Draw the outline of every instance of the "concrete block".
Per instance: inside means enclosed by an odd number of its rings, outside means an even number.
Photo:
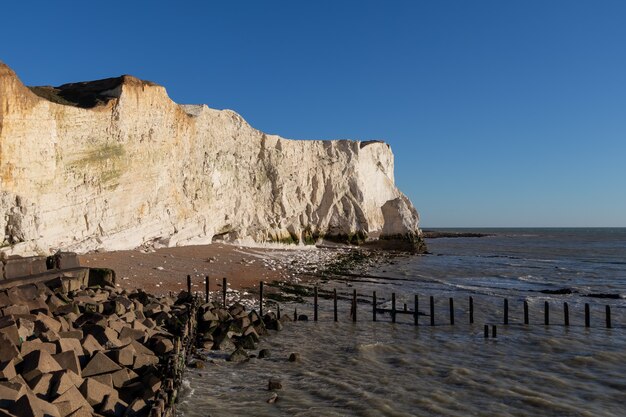
[[[52,343],[45,343],[38,340],[34,340],[30,341],[24,341],[21,346],[20,352],[23,357],[34,351],[39,350],[46,350],[51,356],[57,353],[56,349],[56,345]]]
[[[112,386],[108,386],[99,382],[92,378],[86,378],[80,388],[80,391],[92,407],[97,407],[104,401],[106,396],[110,396],[114,398],[118,397],[118,393]]]
[[[41,374],[54,372],[62,370],[58,363],[54,359],[46,350],[38,350],[29,353],[28,355],[24,356],[22,366],[22,375],[26,381],[30,381]]]
[[[102,346],[92,335],[88,334],[84,338],[82,342],[83,352],[89,357],[93,356],[97,352],[104,350]]]
[[[56,406],[38,398],[33,393],[27,393],[20,397],[9,410],[13,414],[18,417],[62,417]]]
[[[11,360],[5,362],[1,362],[0,365],[0,380],[9,380],[13,378],[18,374],[16,374],[15,363],[15,359],[11,359]]]
[[[107,417],[123,417],[129,405],[117,397],[111,396],[107,396],[103,402],[99,410],[100,414],[101,414]]]
[[[61,417],[65,417],[82,407],[86,407],[93,412],[93,408],[91,406],[81,393],[77,387],[71,387],[67,390],[51,403],[57,406]]]
[[[45,373],[29,381],[28,384],[34,394],[38,397],[47,401],[50,392],[53,380],[53,374],[49,373]]]
[[[83,379],[79,375],[74,372],[70,370],[63,370],[56,372],[52,373],[53,377],[53,381],[51,389],[51,392],[56,395],[60,395],[64,393],[69,389],[73,387],[78,388],[82,385]]]
[[[12,359],[20,357],[20,353],[16,344],[4,333],[0,333],[0,362],[4,362],[12,360]]]
[[[97,352],[82,371],[82,376],[85,377],[115,372],[122,368],[109,358],[102,352]]]
[[[81,369],[80,365],[79,358],[75,350],[72,349],[70,350],[53,355],[53,357],[58,363],[62,369],[70,370],[80,376],[81,374]]]

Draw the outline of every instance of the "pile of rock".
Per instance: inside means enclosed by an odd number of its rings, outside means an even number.
[[[228,361],[239,362],[249,359],[249,350],[255,350],[260,340],[259,337],[268,333],[268,330],[282,330],[283,326],[280,318],[273,312],[268,312],[262,317],[254,310],[247,312],[244,305],[237,303],[226,309],[214,301],[200,306],[198,312],[198,347],[205,349],[231,351]],[[288,316],[283,316],[282,321],[287,320]]]
[[[62,287],[54,289],[39,283],[9,289],[0,293],[0,416],[56,417],[101,415],[115,417],[127,416],[160,415],[166,410],[175,396],[176,388],[172,381],[181,364],[186,340],[190,339],[194,324],[195,308],[189,295],[183,292],[177,300],[167,297],[157,298],[142,291],[125,292],[110,286],[87,288],[64,292]]]

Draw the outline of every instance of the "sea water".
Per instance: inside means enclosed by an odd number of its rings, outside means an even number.
[[[236,364],[224,361],[225,354],[211,352],[204,370],[188,370],[177,414],[187,416],[585,416],[626,416],[626,229],[495,229],[470,231],[492,234],[481,238],[440,238],[427,241],[431,255],[396,258],[351,279],[327,282],[324,288],[336,288],[339,294],[339,322],[333,322],[332,300],[320,299],[320,320],[287,324],[283,331],[264,338],[259,348],[270,349],[272,357]],[[419,295],[419,326],[414,325],[412,315],[398,315],[395,325],[388,314],[378,314],[376,323],[372,321],[371,292],[376,291],[380,308],[391,308],[391,293],[396,293],[398,309],[413,308],[415,294]],[[268,378],[280,378],[283,386],[275,403],[269,404]],[[359,296],[356,324],[350,317],[350,297],[355,288]],[[435,326],[430,326],[429,297],[435,298]],[[585,328],[584,311],[586,302],[590,305],[591,325]],[[450,325],[449,298],[454,298],[455,325]],[[509,324],[504,326],[503,305],[506,298],[509,304]],[[564,326],[563,302],[568,302],[570,326]],[[612,328],[606,329],[605,306],[611,307]],[[298,311],[312,317],[312,305],[298,305]],[[523,301],[529,304],[529,325],[524,325]],[[474,302],[474,324],[469,323],[469,296]],[[291,352],[301,353],[301,361],[293,363],[286,361]],[[544,302],[549,302],[549,326],[544,325]],[[618,294],[620,298],[597,298],[597,294]],[[484,338],[484,324],[490,325],[490,337]],[[544,291],[566,290],[570,294],[549,294]],[[491,337],[492,325],[497,326],[497,338]],[[295,306],[283,305],[283,313]]]

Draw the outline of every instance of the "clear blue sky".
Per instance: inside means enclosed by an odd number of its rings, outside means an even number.
[[[423,227],[467,226],[626,226],[626,1],[465,1],[221,1],[100,1],[12,1],[2,5],[0,24],[0,59],[13,68],[27,85],[49,85],[108,77],[127,73],[165,85],[171,97],[179,103],[205,103],[212,107],[237,110],[257,129],[291,138],[316,139],[384,139],[390,143],[396,156],[396,182],[420,210]]]

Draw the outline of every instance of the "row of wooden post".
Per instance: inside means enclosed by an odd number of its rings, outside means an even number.
[[[414,324],[418,326],[419,306],[419,301],[417,293],[414,297],[414,307],[413,311],[408,311],[405,303],[404,310],[398,311],[396,305],[396,294],[392,293],[391,305],[391,310],[383,310],[383,312],[390,311],[392,323],[396,322],[397,313],[412,314],[414,318]],[[357,321],[357,292],[354,288],[350,314],[354,323]],[[259,289],[259,315],[263,316],[264,283],[260,280]],[[377,314],[381,309],[378,308],[376,291],[373,291],[372,300],[373,307],[372,316],[373,321],[377,321]],[[503,325],[509,325],[509,304],[508,299],[504,299],[503,314]],[[430,296],[429,300],[430,314],[430,325],[435,326],[435,316],[434,297]],[[314,321],[318,321],[318,287],[314,286]],[[454,312],[454,300],[451,296],[449,299],[449,315],[450,325],[455,325]],[[544,325],[550,325],[550,306],[548,301],[544,302]],[[606,328],[612,328],[610,305],[605,305],[605,320]],[[333,289],[333,299],[334,321],[338,321],[337,289]],[[474,306],[473,297],[469,296],[469,323],[474,324]],[[523,310],[524,324],[529,325],[529,308],[527,300],[523,301]],[[227,282],[227,278],[224,277],[222,283],[222,298],[223,306],[226,307]],[[564,325],[569,327],[569,306],[567,302],[564,302]],[[588,303],[585,303],[585,327],[590,327],[590,307]],[[209,282],[209,277],[205,276],[205,302],[209,302],[210,287]],[[191,294],[192,289],[191,276],[187,274],[187,285],[188,293]],[[278,318],[280,318],[280,306],[278,306]],[[493,333],[495,336],[496,330],[494,325]],[[489,334],[486,326],[485,334]]]

